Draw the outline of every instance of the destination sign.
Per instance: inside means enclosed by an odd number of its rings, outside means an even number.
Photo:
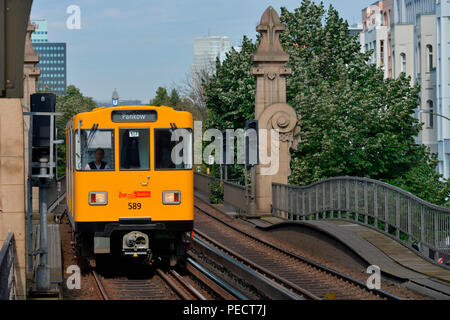
[[[112,112],[112,121],[115,122],[156,122],[157,120],[157,112],[154,110],[117,110]]]

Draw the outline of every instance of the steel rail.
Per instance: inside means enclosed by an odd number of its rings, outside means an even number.
[[[199,300],[203,300],[203,301],[207,300],[206,298],[179,274],[174,270],[170,270],[170,274],[176,278],[192,295]]]
[[[194,276],[211,289],[222,298],[225,300],[249,300],[246,296],[242,294],[234,288],[223,281],[215,275],[203,267],[192,258],[188,257],[186,260],[186,269]]]
[[[93,274],[95,281],[97,285],[97,287],[103,300],[110,300],[105,288],[104,287],[102,283],[100,278],[95,270],[91,270],[92,275]]]
[[[184,300],[193,300],[192,297],[187,294],[181,287],[181,286],[174,277],[170,276],[162,271],[161,269],[157,269],[156,271],[158,275],[162,278],[177,295]],[[190,290],[189,291],[191,294]]]
[[[286,287],[294,290],[304,296],[310,299],[315,300],[323,300],[306,289],[302,288],[295,284],[281,277],[269,270],[261,266],[260,266],[229,248],[196,229],[195,230],[195,234],[199,236],[205,240],[234,258],[255,270],[259,273],[264,275],[275,280],[276,282],[280,283]]]
[[[313,261],[307,258],[283,249],[276,245],[265,240],[260,239],[254,236],[249,234],[242,230],[234,226],[220,218],[208,212],[204,209],[195,204],[194,203],[194,207],[208,216],[220,222],[235,231],[249,238],[254,241],[264,245],[268,247],[303,263],[327,273],[337,277],[338,278],[353,284],[373,294],[377,294],[381,297],[394,300],[403,300],[402,298],[380,289],[369,289],[366,284],[350,276],[326,266],[319,263]],[[207,206],[215,210],[217,210],[207,203],[202,200],[197,198],[201,202]]]

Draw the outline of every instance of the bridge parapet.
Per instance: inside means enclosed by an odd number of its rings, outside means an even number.
[[[406,191],[383,182],[367,178],[347,177],[337,177],[320,181],[305,187],[293,186],[274,183],[272,187],[272,213],[284,219],[293,221],[331,219],[338,220],[350,220],[372,228],[395,239],[404,245],[414,250],[424,258],[437,262],[442,258],[446,261],[450,261],[450,208],[441,207],[427,202]]]

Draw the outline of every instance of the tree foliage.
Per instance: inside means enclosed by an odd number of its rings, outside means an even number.
[[[229,54],[228,52],[222,65],[217,59],[216,68],[216,73],[209,81],[205,88],[204,92],[208,113],[207,125],[208,127],[220,129],[237,128],[244,128],[246,120],[254,118],[254,107],[255,81],[250,72],[252,65],[252,56],[256,49],[256,45],[248,38],[244,36],[242,43],[242,50],[239,52],[233,49]]]
[[[403,74],[396,79],[384,79],[382,70],[368,63],[371,52],[361,53],[357,37],[350,37],[348,24],[331,5],[327,11],[322,4],[316,4],[309,0],[303,0],[300,7],[291,12],[285,8],[281,8],[281,20],[287,28],[281,35],[282,46],[290,56],[289,65],[293,70],[287,81],[287,102],[295,108],[301,125],[301,143],[292,155],[290,184],[306,185],[321,179],[338,176],[353,176],[368,177],[390,183],[407,190],[426,200],[438,204],[446,204],[450,187],[436,171],[436,160],[423,145],[416,145],[415,138],[421,130],[421,124],[413,116],[419,100],[419,87],[410,85],[412,80]],[[205,90],[208,113],[208,126],[218,128],[242,128],[246,120],[253,119],[255,83],[250,73],[252,65],[251,57],[257,46],[244,37],[242,52],[230,52],[222,64],[217,63],[217,73],[210,81]]]
[[[177,89],[173,88],[171,91],[170,95],[165,87],[159,87],[156,92],[155,98],[150,101],[150,105],[157,106],[168,106],[180,111],[186,111],[191,112],[195,120],[204,120],[206,117],[206,109],[196,104],[193,104],[191,100],[184,97],[184,98],[181,97]]]
[[[56,118],[56,124],[58,132],[58,139],[65,141],[65,128],[68,122],[75,115],[82,112],[86,112],[91,110],[95,107],[96,103],[92,98],[83,96],[80,90],[73,85],[68,86],[66,91],[66,95],[57,95],[57,112],[63,113],[63,115]],[[66,163],[65,154],[65,144],[58,146],[58,175],[61,176],[65,174]]]

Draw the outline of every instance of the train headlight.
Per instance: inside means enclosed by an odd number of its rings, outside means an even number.
[[[181,202],[181,193],[178,191],[163,191],[163,204],[173,205],[180,204]]]
[[[92,205],[106,205],[108,200],[107,197],[107,192],[90,192],[89,195],[89,204]]]

